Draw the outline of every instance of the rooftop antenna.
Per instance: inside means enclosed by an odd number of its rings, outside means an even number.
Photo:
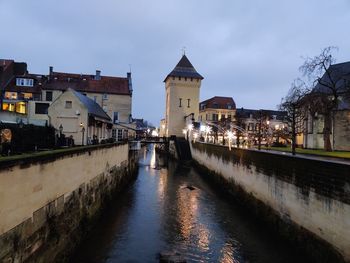
[[[184,47],[186,46],[182,47],[182,55],[184,56],[186,52],[186,47]]]
[[[129,64],[129,71],[131,74],[131,64]]]

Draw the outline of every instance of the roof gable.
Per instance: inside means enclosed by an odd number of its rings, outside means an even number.
[[[168,77],[186,77],[190,78],[203,79],[203,78],[196,70],[186,56],[184,54],[178,63],[175,67],[167,76],[164,81],[165,82]]]
[[[87,109],[88,110],[88,114],[92,115],[96,117],[102,118],[106,120],[110,121],[111,119],[100,106],[95,101],[84,95],[72,89],[69,89],[78,99]]]

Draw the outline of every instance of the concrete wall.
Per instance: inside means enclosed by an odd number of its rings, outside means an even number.
[[[258,218],[280,227],[279,231],[287,232],[286,236],[299,245],[302,249],[306,249],[319,262],[338,262],[341,258],[340,254],[350,263],[350,179],[349,175],[350,165],[329,162],[325,162],[262,152],[239,149],[234,149],[230,151],[226,147],[196,143],[192,147],[192,156],[197,163],[212,172],[211,177],[216,177],[221,182],[220,186],[232,193],[245,196],[238,202],[247,204],[250,210],[258,211]]]
[[[83,149],[70,149],[66,152],[54,153],[48,156],[41,156],[0,164],[0,262],[20,262],[34,257],[36,262],[50,262],[59,252],[66,251],[68,241],[73,248],[75,243],[70,241],[71,236],[81,226],[81,221],[91,217],[98,211],[107,196],[120,187],[120,182],[129,178],[131,172],[129,158],[128,144],[116,145],[109,145],[93,146]],[[80,235],[74,237],[79,241]]]

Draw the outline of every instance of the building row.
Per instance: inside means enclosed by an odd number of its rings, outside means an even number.
[[[132,95],[133,91],[131,73],[127,72],[126,77],[103,76],[100,70],[96,70],[95,74],[79,74],[54,71],[53,67],[49,67],[49,74],[36,74],[28,72],[27,63],[10,60],[0,59],[1,115],[1,122],[20,123],[38,125],[51,125],[67,137],[73,138],[76,144],[87,144],[113,138],[117,140],[121,140],[131,135],[135,130],[132,117]]]
[[[237,108],[233,98],[216,96],[199,103],[200,88],[203,77],[199,74],[184,54],[177,65],[165,78],[166,103],[165,118],[160,121],[160,136],[174,136],[184,137],[184,131],[189,123],[198,122],[203,125],[208,124],[222,128],[234,130],[256,141],[257,136],[272,137],[276,140],[282,140],[287,141],[291,131],[291,124],[287,112],[274,110]],[[331,134],[331,142],[333,150],[350,150],[350,83],[350,62],[332,65],[312,91],[314,98],[325,96],[334,97],[334,91],[337,95],[336,107],[330,110],[331,119],[330,132],[325,129],[325,110],[316,105],[312,111],[308,105],[304,107],[306,117],[302,119],[302,125],[297,130],[297,145],[304,148],[323,149],[325,145],[325,133]],[[334,84],[333,89],[328,88]]]

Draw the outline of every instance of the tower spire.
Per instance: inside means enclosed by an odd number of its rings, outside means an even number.
[[[184,56],[186,53],[186,47],[184,45],[181,50],[182,50],[182,55]]]

